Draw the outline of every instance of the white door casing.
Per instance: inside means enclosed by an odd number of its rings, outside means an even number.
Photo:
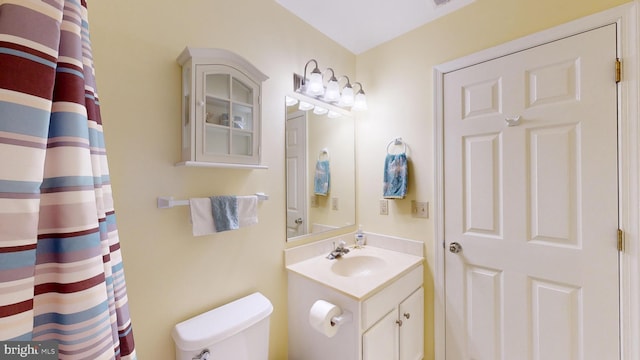
[[[638,135],[638,108],[636,99],[638,93],[637,72],[638,64],[636,60],[638,49],[635,43],[637,10],[637,3],[625,5],[536,34],[460,59],[438,66],[434,70],[436,85],[435,134],[436,173],[441,174],[444,169],[443,160],[443,86],[445,74],[476,64],[609,24],[615,24],[618,38],[617,45],[618,54],[623,58],[623,80],[618,86],[620,93],[618,100],[619,110],[619,138],[620,150],[619,154],[620,196],[620,225],[626,232],[626,250],[620,255],[620,264],[622,283],[621,293],[622,333],[622,359],[637,359],[640,354],[637,341],[632,341],[639,336],[638,273],[638,250],[637,246],[638,210],[638,149],[637,145]],[[436,359],[445,359],[444,274],[444,265],[445,247],[437,246],[435,250],[435,271]],[[436,243],[444,245],[445,235],[443,216],[444,210],[443,175],[436,177]],[[483,280],[491,280],[490,271],[481,268],[473,274]],[[479,151],[494,151],[481,141],[473,144]],[[476,225],[480,220],[489,221],[494,219],[488,218],[477,218]],[[560,287],[549,288],[559,294]],[[475,201],[482,201],[481,197]]]
[[[286,196],[287,208],[287,238],[293,237],[306,234],[308,226],[307,215],[307,193],[306,189],[307,183],[307,165],[306,112],[298,111],[293,113],[287,114],[285,137],[286,145],[286,170],[287,192]]]

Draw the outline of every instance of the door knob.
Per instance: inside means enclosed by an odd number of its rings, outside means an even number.
[[[462,247],[459,243],[455,242],[451,242],[449,246],[449,251],[452,253],[456,254],[462,251]]]
[[[299,225],[303,223],[303,219],[301,218],[297,218],[295,221],[295,223]]]

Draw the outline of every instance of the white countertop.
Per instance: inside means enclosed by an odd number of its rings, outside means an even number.
[[[350,252],[337,259],[330,260],[326,258],[329,252],[286,265],[287,270],[322,284],[339,291],[358,300],[365,299],[381,288],[395,280],[421,264],[425,258],[402,252],[384,249],[368,245],[362,248],[348,247]],[[360,256],[371,256],[383,259],[386,263],[368,272],[362,273],[355,276],[341,276],[332,271],[332,266],[337,262]]]

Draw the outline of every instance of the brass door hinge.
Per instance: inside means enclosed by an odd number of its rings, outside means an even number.
[[[623,252],[625,251],[625,241],[624,232],[622,229],[618,229],[617,244],[618,251]]]
[[[618,58],[617,57],[615,64],[615,75],[616,83],[622,82],[621,81],[621,60]]]

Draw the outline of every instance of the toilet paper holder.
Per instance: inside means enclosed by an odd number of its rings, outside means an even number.
[[[332,317],[330,323],[332,327],[342,325],[342,324],[351,322],[353,318],[353,314],[349,311],[343,310],[342,314]]]

